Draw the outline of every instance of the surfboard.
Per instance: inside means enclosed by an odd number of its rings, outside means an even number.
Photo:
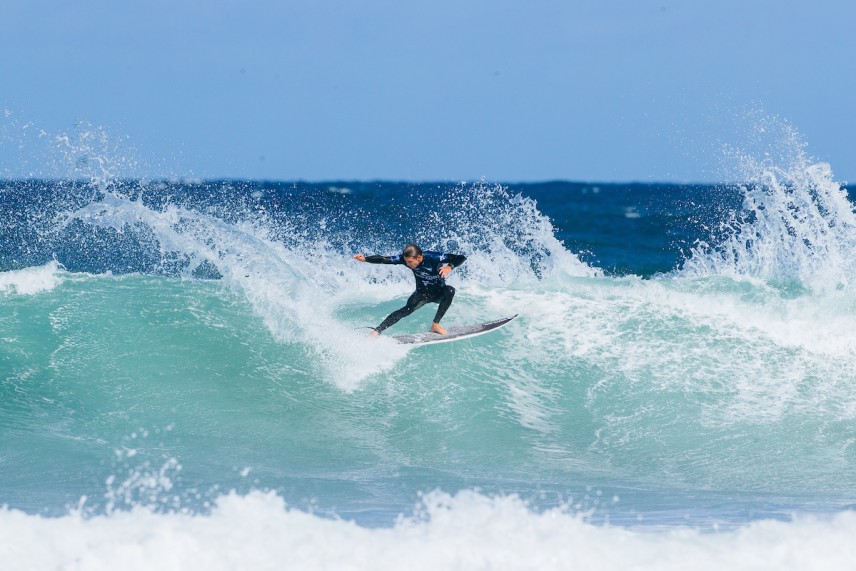
[[[504,318],[488,322],[463,326],[451,326],[447,328],[447,335],[442,335],[432,332],[417,333],[392,336],[399,344],[431,344],[455,341],[480,335],[499,329],[517,317],[517,313],[513,316]]]

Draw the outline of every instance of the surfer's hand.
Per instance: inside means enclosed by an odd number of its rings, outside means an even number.
[[[452,267],[448,265],[444,266],[442,266],[439,270],[439,274],[442,278],[446,278],[451,273],[452,269]]]
[[[353,256],[353,258],[361,262],[365,262],[367,260],[366,259],[365,255],[360,253]]]

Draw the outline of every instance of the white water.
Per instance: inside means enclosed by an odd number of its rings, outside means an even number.
[[[830,165],[814,162],[807,156],[804,145],[793,128],[785,124],[779,128],[785,132],[779,142],[779,154],[774,157],[768,153],[760,157],[740,152],[735,153],[742,175],[743,211],[724,223],[716,244],[703,243],[694,248],[690,259],[685,263],[683,274],[693,276],[726,276],[741,279],[752,279],[774,284],[806,288],[818,294],[846,290],[852,293],[856,271],[856,215],[844,189],[835,179]]]
[[[222,495],[210,515],[158,514],[143,508],[84,519],[75,513],[59,518],[46,518],[13,510],[0,510],[0,556],[4,569],[33,571],[64,570],[86,571],[117,570],[297,570],[350,569],[395,570],[480,569],[503,570],[687,570],[850,570],[856,557],[856,515],[849,512],[826,518],[800,517],[790,522],[762,521],[729,531],[705,532],[679,527],[665,530],[595,526],[562,508],[536,513],[514,496],[490,497],[467,491],[454,496],[438,493],[428,494],[414,517],[401,517],[392,528],[368,529],[347,521],[328,519],[287,507],[283,499],[271,493],[253,492],[246,496]]]
[[[59,263],[51,262],[42,266],[9,271],[0,272],[0,293],[6,294],[33,295],[53,290],[63,282]]]
[[[247,301],[275,338],[284,343],[306,343],[313,349],[326,377],[347,392],[360,387],[367,378],[390,369],[410,350],[387,339],[369,340],[361,323],[346,323],[340,315],[364,306],[404,297],[412,290],[412,275],[401,268],[362,264],[351,259],[352,252],[338,251],[304,226],[317,220],[273,221],[255,211],[253,221],[230,222],[187,208],[171,204],[159,210],[147,207],[140,198],[133,200],[108,189],[98,200],[68,215],[64,227],[76,222],[121,233],[134,232],[151,242],[164,259],[176,259],[186,264],[183,275],[192,278],[195,269],[208,264],[222,274],[222,283]],[[460,215],[449,238],[458,244],[461,251],[472,252],[465,266],[450,277],[450,284],[484,285],[516,288],[538,286],[541,277],[561,281],[568,278],[600,275],[600,271],[584,265],[555,238],[553,227],[531,199],[508,196],[502,188],[480,185],[460,189],[447,200],[456,201],[452,210]],[[275,226],[277,234],[288,236],[289,246],[269,234]],[[473,321],[483,321],[489,317],[473,314]]]
[[[88,224],[121,232],[132,230],[151,234],[154,238],[153,244],[166,256],[176,255],[187,262],[185,275],[190,276],[203,263],[211,264],[222,276],[222,283],[247,301],[275,338],[284,343],[306,343],[317,353],[318,361],[325,370],[324,378],[330,379],[344,390],[354,390],[366,376],[388,369],[408,351],[387,339],[375,342],[353,326],[341,322],[335,315],[342,302],[342,295],[351,300],[365,289],[361,287],[342,287],[355,285],[344,270],[345,263],[358,264],[330,250],[322,243],[315,242],[296,251],[269,237],[264,222],[225,222],[215,217],[172,205],[162,210],[149,209],[139,200],[133,200],[108,192],[101,201],[94,202],[70,215],[68,222],[80,220]]]

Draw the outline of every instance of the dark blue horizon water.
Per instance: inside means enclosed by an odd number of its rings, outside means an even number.
[[[647,277],[679,268],[688,251],[698,240],[714,241],[723,222],[740,209],[743,196],[738,185],[720,184],[624,183],[551,182],[475,185],[504,187],[509,194],[533,199],[554,226],[556,237],[583,261],[612,275],[635,275]],[[209,211],[227,220],[256,210],[274,218],[344,220],[363,219],[367,233],[388,237],[391,243],[414,241],[413,226],[438,226],[434,217],[446,207],[440,205],[456,190],[474,185],[437,182],[393,182],[371,181],[291,182],[211,180],[195,182],[141,181],[114,181],[109,188],[132,197],[140,197],[148,207],[162,208],[168,204],[182,204]],[[153,257],[151,251],[132,244],[140,238],[134,234],[118,235],[105,241],[78,227],[73,249],[65,233],[52,231],[61,216],[104,195],[95,185],[84,181],[26,180],[0,180],[0,272],[36,266],[54,259],[71,271],[129,273],[162,270],[164,261]],[[856,193],[856,186],[847,187],[851,199]]]

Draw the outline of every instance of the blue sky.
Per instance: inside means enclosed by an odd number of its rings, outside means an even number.
[[[38,150],[62,134],[75,134],[81,121],[106,132],[110,153],[124,155],[119,175],[220,177],[289,180],[361,179],[530,181],[556,179],[610,181],[716,181],[726,176],[722,145],[747,145],[759,111],[792,124],[801,134],[812,156],[831,164],[838,180],[856,180],[856,152],[850,138],[856,130],[856,1],[618,0],[516,2],[477,0],[388,1],[88,0],[4,0],[0,6],[0,177],[46,173],[49,153]]]

